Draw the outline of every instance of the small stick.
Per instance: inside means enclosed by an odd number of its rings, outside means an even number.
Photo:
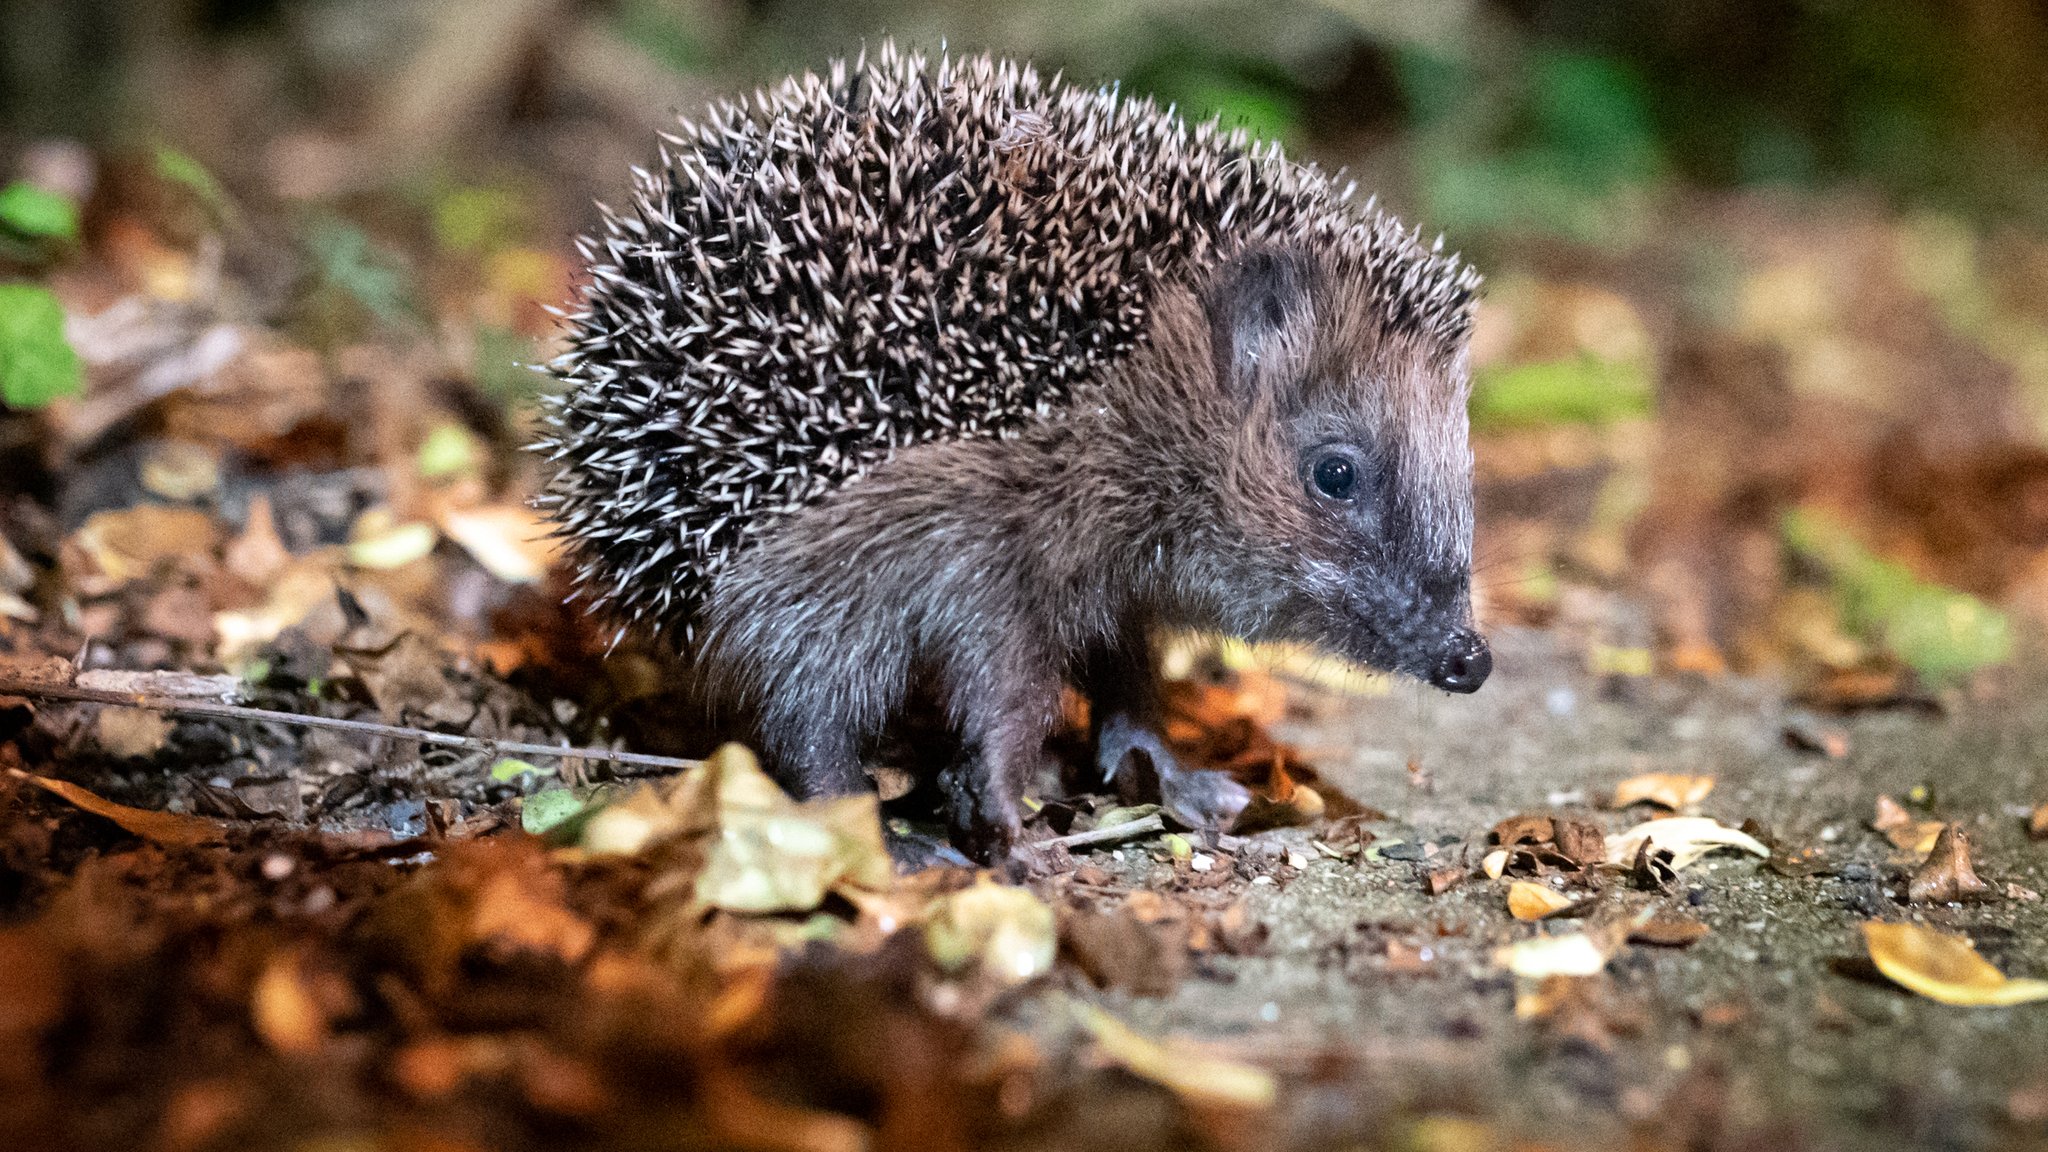
[[[0,678],[0,695],[111,705],[161,712],[263,722],[409,740],[427,744],[501,754],[581,759],[680,772],[703,765],[703,761],[593,748],[576,748],[438,732],[368,721],[312,716],[205,700],[138,693],[123,693],[71,686],[16,681]]]
[[[1033,847],[1048,847],[1059,846],[1071,849],[1094,847],[1130,840],[1165,831],[1164,821],[1158,813],[1112,826],[1038,841]]]

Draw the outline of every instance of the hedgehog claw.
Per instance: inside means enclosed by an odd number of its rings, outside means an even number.
[[[1223,772],[1183,768],[1158,733],[1131,720],[1120,712],[1107,718],[1098,732],[1097,764],[1105,783],[1117,783],[1131,768],[1132,753],[1142,753],[1156,779],[1161,806],[1174,820],[1192,829],[1228,829],[1251,801],[1250,791]]]

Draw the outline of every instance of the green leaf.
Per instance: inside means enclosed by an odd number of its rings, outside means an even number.
[[[26,239],[73,241],[79,236],[79,215],[76,205],[68,198],[23,182],[17,182],[0,189],[0,227]]]
[[[47,289],[30,284],[0,284],[0,402],[17,409],[40,409],[56,399],[77,394],[83,388],[83,370],[79,358],[65,338],[63,308]]]
[[[434,480],[451,478],[476,472],[482,464],[482,451],[475,436],[462,424],[452,421],[439,424],[430,431],[417,452],[417,469],[422,478]]]
[[[235,206],[223,187],[210,171],[188,154],[165,145],[158,145],[154,150],[154,166],[157,177],[190,193],[221,223],[231,222],[238,216]]]
[[[521,804],[521,823],[524,830],[530,834],[543,835],[563,824],[580,813],[585,805],[585,800],[569,789],[561,788],[539,792],[524,798]]]
[[[475,255],[486,254],[516,239],[529,214],[526,205],[518,193],[504,188],[480,187],[462,187],[449,190],[436,197],[432,206],[433,228],[437,244],[447,252]]]
[[[1976,670],[2006,662],[2014,644],[2010,620],[1999,610],[1968,594],[1923,581],[1904,565],[1877,556],[1864,547],[1847,525],[1824,511],[1804,507],[1787,513],[1781,529],[1789,547],[1829,575],[1836,587],[1843,621],[1853,632],[1877,641],[1924,678],[1935,683],[1952,682]]]
[[[534,765],[525,761],[509,757],[498,760],[490,769],[490,777],[494,782],[509,783],[529,775],[538,774],[540,770]]]
[[[1648,375],[1636,364],[1585,357],[1510,366],[1481,372],[1475,380],[1470,415],[1474,426],[1483,431],[1573,423],[1600,425],[1648,414],[1652,406],[1652,387]]]

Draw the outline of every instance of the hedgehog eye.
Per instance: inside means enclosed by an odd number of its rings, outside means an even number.
[[[1310,482],[1316,493],[1329,500],[1348,504],[1354,498],[1359,480],[1357,463],[1347,454],[1330,450],[1316,457],[1309,470]]]

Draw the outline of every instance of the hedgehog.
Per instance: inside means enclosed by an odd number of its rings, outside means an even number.
[[[932,777],[953,843],[982,860],[1000,860],[1019,842],[1021,794],[1053,766],[1046,748],[1070,686],[1090,700],[1096,764],[1107,780],[1144,780],[1189,827],[1228,827],[1249,795],[1223,775],[1181,766],[1163,741],[1153,646],[1168,631],[1304,643],[1456,693],[1477,690],[1492,664],[1471,612],[1472,476],[1465,401],[1477,273],[1332,175],[1216,122],[1194,124],[1146,99],[1043,77],[1028,65],[982,55],[929,57],[888,45],[684,121],[580,253],[589,264],[540,447],[554,468],[540,502],[570,556],[576,597],[614,622],[672,643],[708,699],[744,718],[773,772],[799,797],[861,792],[884,734],[920,700],[936,707],[954,741]]]

